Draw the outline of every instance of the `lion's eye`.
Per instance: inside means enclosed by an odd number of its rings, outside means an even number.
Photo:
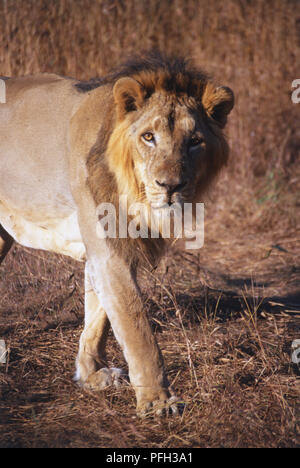
[[[204,139],[200,137],[196,136],[194,136],[190,139],[189,143],[189,147],[191,148],[196,147],[204,143]]]
[[[142,137],[146,142],[154,143],[155,141],[154,135],[150,132],[147,132],[143,134]]]

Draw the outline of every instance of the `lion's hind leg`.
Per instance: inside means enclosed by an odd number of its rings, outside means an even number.
[[[12,246],[14,241],[13,242],[13,238],[6,232],[2,226],[1,224],[0,227],[0,265],[4,259]]]
[[[119,386],[121,381],[127,374],[122,370],[115,368],[107,368],[105,348],[110,327],[110,324],[105,311],[101,306],[99,300],[90,283],[86,268],[85,281],[85,326],[80,339],[79,351],[76,363],[77,370],[75,378],[84,389],[97,391],[112,385]]]

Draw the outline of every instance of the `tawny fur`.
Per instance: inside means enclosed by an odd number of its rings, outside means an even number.
[[[99,369],[105,360],[105,346],[109,323],[128,361],[130,381],[136,392],[138,412],[146,412],[152,407],[158,412],[171,406],[176,411],[176,403],[165,373],[162,356],[145,315],[135,272],[140,260],[153,267],[164,252],[165,239],[98,239],[96,227],[98,222],[97,207],[102,202],[112,202],[118,214],[119,195],[127,195],[129,203],[142,202],[150,207],[152,203],[163,204],[175,202],[199,202],[204,192],[227,161],[229,149],[222,131],[233,105],[233,94],[229,88],[217,87],[204,73],[193,68],[186,61],[149,54],[130,61],[101,79],[83,82],[48,74],[6,80],[7,103],[0,106],[0,224],[0,261],[4,258],[14,239],[26,246],[66,254],[78,260],[86,260],[85,328],[82,334],[77,362],[77,379],[87,390],[101,388],[112,381],[118,373]],[[150,145],[143,137],[145,132],[153,132],[155,137]]]

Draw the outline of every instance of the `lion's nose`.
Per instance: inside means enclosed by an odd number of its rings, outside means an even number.
[[[181,191],[185,186],[186,186],[187,182],[186,180],[180,181],[169,180],[161,181],[157,180],[155,181],[158,186],[165,188],[168,194],[168,195],[172,195],[173,193]]]

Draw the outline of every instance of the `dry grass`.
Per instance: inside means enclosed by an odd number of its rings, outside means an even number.
[[[297,0],[212,1],[192,0],[137,1],[97,0],[0,0],[0,75],[19,75],[41,71],[52,71],[85,79],[101,74],[130,52],[155,47],[189,56],[199,65],[215,76],[216,80],[233,88],[237,97],[237,102],[228,127],[232,155],[230,164],[206,204],[206,246],[197,254],[183,253],[168,257],[159,271],[141,273],[146,307],[165,356],[169,376],[178,392],[187,404],[182,416],[174,419],[141,421],[135,418],[133,390],[126,385],[120,390],[109,389],[99,395],[81,392],[71,380],[83,318],[83,266],[65,258],[15,246],[0,270],[0,337],[5,339],[10,350],[8,363],[0,366],[0,447],[295,447],[300,445],[299,366],[291,362],[291,342],[300,337],[299,254],[300,250],[299,199],[300,183],[299,162],[300,142],[299,125],[300,107],[290,102],[291,82],[299,77],[300,47],[299,12],[297,17]],[[109,340],[110,365],[126,367],[121,353],[112,335]]]
[[[282,447],[294,447],[299,445],[299,368],[291,362],[291,343],[299,333],[299,320],[295,303],[287,304],[288,297],[276,301],[282,306],[271,305],[269,296],[262,303],[254,285],[246,290],[247,278],[240,276],[241,294],[227,288],[211,289],[200,285],[199,277],[204,273],[197,257],[168,259],[166,275],[165,264],[154,276],[142,271],[141,279],[144,287],[146,307],[164,353],[170,378],[186,406],[183,416],[174,419],[142,421],[136,418],[134,391],[126,385],[120,389],[109,389],[98,395],[80,391],[72,381],[76,352],[82,325],[82,270],[75,262],[66,260],[49,254],[30,253],[17,245],[5,264],[8,269],[1,285],[1,333],[10,349],[9,360],[0,373],[1,384],[0,419],[1,446],[8,447]],[[108,344],[110,365],[126,368],[123,356],[111,335]],[[280,263],[288,265],[282,252]],[[218,262],[208,263],[204,265],[217,267]],[[285,290],[278,280],[276,285]],[[234,279],[227,275],[226,280]]]

